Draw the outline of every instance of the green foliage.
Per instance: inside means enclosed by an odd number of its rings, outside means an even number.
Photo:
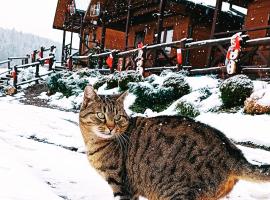
[[[167,78],[161,86],[154,85],[148,82],[140,83],[133,83],[128,86],[130,86],[130,90],[129,91],[137,96],[137,98],[134,104],[131,108],[134,112],[143,113],[144,113],[147,108],[148,108],[154,111],[159,112],[164,110],[174,101],[189,93],[190,91],[190,87],[186,82],[183,76],[177,74],[173,74],[173,75]]]
[[[47,80],[47,84],[50,94],[53,94],[57,92],[61,92],[64,96],[69,97],[73,95],[77,95],[84,90],[84,89],[89,83],[88,79],[82,76],[80,77],[82,78],[78,79],[76,78],[81,76],[77,73],[73,74],[72,72],[59,72],[61,73],[52,74]]]
[[[172,75],[165,79],[163,83],[163,87],[172,87],[173,89],[172,95],[172,99],[177,99],[191,92],[191,89],[187,82],[185,81],[185,77],[183,75],[177,74],[172,74]]]
[[[118,83],[120,78],[120,73],[116,71],[117,72],[115,72],[111,75],[108,77],[107,82],[106,80],[107,85],[106,89],[112,89],[118,87]]]
[[[200,113],[198,109],[191,103],[186,101],[180,101],[176,106],[176,110],[178,114],[182,116],[194,118],[198,116],[199,114],[200,116]]]
[[[128,88],[128,84],[132,82],[139,82],[143,81],[143,76],[138,73],[137,73],[134,71],[130,71],[126,72],[122,72],[121,76],[119,80],[119,87],[121,91],[126,91]]]
[[[219,88],[221,93],[221,98],[225,108],[229,108],[237,106],[241,106],[243,105],[246,98],[250,96],[252,92],[254,87],[252,81],[245,75],[236,75],[224,81]]]
[[[107,76],[103,76],[99,77],[99,80],[95,83],[93,87],[96,89],[97,89],[106,83],[107,84],[106,89],[112,89],[118,87],[119,87],[121,91],[126,91],[128,88],[128,84],[132,82],[139,82],[143,81],[143,77],[139,74],[134,71],[127,71],[129,72],[124,72],[118,73],[120,72],[114,72],[114,74]]]
[[[100,76],[102,77],[98,77],[100,78],[95,82],[93,86],[94,88],[94,89],[98,90],[97,89],[106,83],[108,78],[105,76]]]
[[[82,69],[84,70],[80,70],[77,74],[78,74],[79,78],[92,77],[99,77],[101,76],[100,72],[99,72],[95,70],[87,69]]]
[[[61,73],[55,73],[57,74],[52,74],[47,80],[47,85],[51,94],[55,93],[59,91],[59,86],[58,82],[63,76],[63,74]]]

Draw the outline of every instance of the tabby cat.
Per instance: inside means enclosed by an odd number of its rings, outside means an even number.
[[[270,181],[270,165],[257,166],[250,164],[244,157],[241,151],[228,139],[219,131],[206,125],[188,118],[177,116],[163,116],[151,118],[144,118],[140,117],[132,118],[128,117],[123,107],[123,103],[126,93],[114,100],[109,98],[97,95],[91,86],[87,86],[85,90],[84,99],[81,107],[80,116],[80,127],[87,149],[87,155],[89,160],[92,165],[106,180],[111,187],[116,198],[123,200],[137,200],[140,195],[150,200],[215,200],[223,197],[231,191],[237,180],[242,179],[259,182]]]

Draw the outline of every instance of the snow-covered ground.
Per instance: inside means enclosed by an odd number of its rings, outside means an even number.
[[[83,154],[84,146],[78,125],[78,113],[66,112],[50,109],[19,104],[15,97],[5,97],[0,99],[0,180],[0,200],[58,200],[62,199],[75,200],[108,200],[113,199],[111,190],[105,181],[89,165],[85,154]],[[203,113],[197,119],[221,130],[230,138],[238,142],[244,142],[249,141],[259,145],[270,147],[270,137],[269,133],[270,115],[253,116],[245,115],[240,113],[232,114]],[[230,194],[225,199],[241,200],[270,199],[270,183],[266,183],[262,184],[239,181]],[[243,147],[239,146],[250,162],[257,163],[270,163],[270,152],[262,150]],[[70,149],[77,150],[72,152]]]

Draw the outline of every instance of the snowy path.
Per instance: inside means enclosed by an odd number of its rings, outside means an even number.
[[[0,185],[1,191],[0,196],[0,200],[58,200],[62,199],[73,200],[112,200],[112,193],[108,185],[96,173],[89,165],[85,155],[79,152],[83,150],[84,145],[77,125],[78,121],[78,114],[59,111],[50,109],[21,105],[16,102],[11,102],[0,100]],[[209,120],[214,117],[201,115],[200,119],[225,132],[230,138],[232,135],[234,140],[240,141],[245,138],[236,134],[247,129],[256,128],[256,117],[251,118],[245,117],[241,120],[235,115],[220,115],[214,116],[216,122]],[[270,184],[257,184],[240,181],[229,196],[224,199],[242,200],[270,199]],[[270,116],[265,116],[264,120],[258,117],[260,131],[255,134],[248,134],[247,139],[257,143],[266,145],[270,144],[270,140],[264,132],[268,130]],[[270,152],[242,147],[241,147],[248,159],[253,162],[258,163],[270,163]],[[239,121],[240,125],[236,127],[235,122],[232,127],[228,128],[225,124],[234,120]],[[74,152],[62,147],[73,147],[80,150],[78,152]],[[48,143],[43,143],[28,138],[37,138]]]

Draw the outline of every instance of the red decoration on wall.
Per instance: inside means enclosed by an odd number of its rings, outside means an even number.
[[[16,79],[17,75],[15,71],[12,71],[11,74],[13,79]]]
[[[142,49],[144,45],[141,41],[139,44],[138,42],[138,48]]]
[[[111,53],[107,59],[106,58],[106,63],[109,67],[110,68],[114,67],[113,66],[113,57]]]
[[[177,49],[177,63],[180,65],[182,65],[183,62],[182,49]]]

